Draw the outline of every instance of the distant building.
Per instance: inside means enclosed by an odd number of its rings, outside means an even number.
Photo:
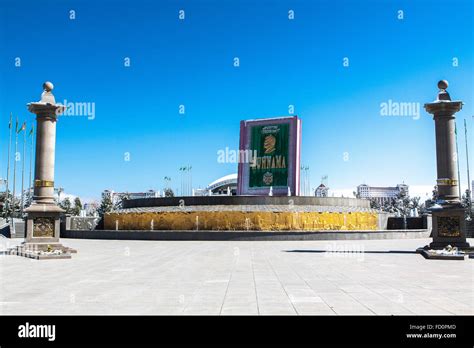
[[[108,196],[114,204],[125,197],[128,199],[150,198],[153,198],[160,197],[160,191],[150,190],[143,192],[116,192],[112,190],[104,190],[102,193],[102,198],[104,198]]]
[[[197,196],[220,195],[236,195],[237,191],[237,174],[231,174],[220,178],[216,180],[209,184],[206,188],[202,189],[193,189],[193,195]]]
[[[357,186],[357,194],[359,198],[366,199],[374,199],[380,204],[384,204],[385,202],[389,202],[392,198],[396,198],[400,193],[405,192],[408,196],[409,192],[409,186],[405,184],[399,184],[394,187],[379,187],[371,186],[364,184]]]
[[[321,184],[316,188],[315,192],[315,196],[318,197],[328,197],[329,195],[329,188],[324,185],[325,184]]]

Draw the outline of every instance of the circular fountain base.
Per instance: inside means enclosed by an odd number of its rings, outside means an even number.
[[[369,208],[369,201],[351,198],[341,198],[250,196],[207,196],[205,197],[175,197],[140,199],[124,201],[124,208],[106,214],[104,218],[104,229],[111,230],[174,230],[247,231],[304,231],[327,230],[377,230],[380,225],[379,212]]]

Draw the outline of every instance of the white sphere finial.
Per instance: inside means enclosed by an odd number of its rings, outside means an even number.
[[[438,88],[441,90],[445,90],[447,89],[449,85],[447,80],[440,80],[438,83]]]
[[[50,92],[54,89],[54,85],[51,82],[47,81],[43,83],[43,89],[48,92]]]

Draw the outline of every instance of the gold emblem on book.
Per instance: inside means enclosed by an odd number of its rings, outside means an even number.
[[[275,150],[276,140],[275,136],[271,135],[267,135],[264,140],[264,149],[265,149],[264,153],[266,154],[270,154],[274,152]]]

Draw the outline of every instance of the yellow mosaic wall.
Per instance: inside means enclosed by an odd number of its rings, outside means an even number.
[[[260,231],[309,230],[376,230],[378,226],[378,220],[377,213],[362,212],[344,213],[334,213],[304,212],[297,213],[289,212],[249,212],[227,211],[201,212],[161,212],[139,213],[110,213],[105,215],[104,224],[105,229],[115,230],[118,225],[118,230],[150,230],[153,222],[153,230],[256,230]]]

